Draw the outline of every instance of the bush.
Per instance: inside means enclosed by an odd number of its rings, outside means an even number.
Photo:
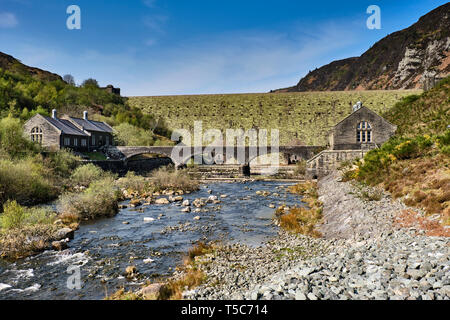
[[[70,177],[72,183],[75,185],[88,187],[93,181],[99,180],[104,177],[111,175],[100,168],[91,163],[88,164],[77,167]]]
[[[3,214],[0,215],[0,227],[4,230],[19,229],[25,226],[44,225],[52,224],[56,215],[48,209],[44,208],[25,208],[21,206],[15,201],[8,201],[4,204],[3,209]]]
[[[23,131],[22,125],[19,119],[9,116],[0,120],[0,148],[13,158],[22,157],[27,154],[34,153],[38,150],[38,146],[34,144],[24,136]]]
[[[121,178],[117,181],[117,185],[121,188],[128,189],[126,190],[132,191],[136,191],[140,193],[144,192],[149,190],[149,184],[143,176],[136,175],[134,172],[130,171],[125,175],[126,176]]]
[[[53,187],[53,183],[49,179],[49,174],[40,161],[30,157],[25,159],[16,161],[6,160],[0,160],[0,204],[8,200],[16,200],[22,204],[32,204],[39,203],[51,200],[56,196],[57,190]]]
[[[128,123],[122,123],[119,125],[114,127],[115,131],[115,140],[118,145],[133,146],[150,146],[154,144],[153,134],[149,131],[142,129]]]
[[[21,228],[25,224],[26,216],[24,208],[22,207],[15,201],[8,201],[4,204],[3,209],[3,213],[0,217],[0,224],[1,228],[6,230],[11,229]]]
[[[75,156],[71,150],[63,149],[51,154],[47,160],[47,166],[51,168],[59,175],[63,177],[69,177],[72,172],[78,165],[81,158]]]
[[[181,170],[175,170],[165,167],[163,167],[153,172],[151,176],[153,184],[157,190],[172,189],[180,189],[184,191],[193,191],[198,189],[198,182],[191,179],[185,171]]]
[[[111,177],[106,177],[101,180],[92,182],[88,189],[81,193],[67,193],[61,196],[59,200],[59,207],[61,212],[66,215],[77,216],[81,219],[94,219],[107,216],[111,216],[117,213],[118,209],[118,202],[120,199],[120,191],[114,184],[114,179]]]

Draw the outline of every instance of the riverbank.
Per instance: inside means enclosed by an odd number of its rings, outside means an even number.
[[[262,247],[254,248],[242,245],[226,246],[216,252],[214,256],[204,256],[198,266],[205,274],[207,282],[199,287],[183,293],[185,299],[353,299],[424,299],[450,299],[449,237],[427,237],[427,231],[416,227],[404,228],[400,220],[405,210],[413,210],[399,201],[392,201],[389,196],[381,191],[376,196],[366,197],[367,193],[348,182],[340,182],[338,174],[326,178],[319,183],[319,199],[323,204],[324,223],[319,228],[324,237],[319,239],[289,234],[281,230],[279,236]]]

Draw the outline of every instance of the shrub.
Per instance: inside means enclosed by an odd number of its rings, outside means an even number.
[[[26,218],[26,214],[24,208],[22,207],[15,201],[8,201],[4,204],[3,209],[3,213],[0,217],[0,224],[1,228],[6,230],[11,229],[21,228],[25,223]]]
[[[26,159],[14,161],[8,160],[0,160],[0,203],[3,203],[8,200],[16,200],[22,204],[32,204],[44,202],[53,199],[56,195],[57,191],[53,186],[48,173],[41,162],[32,158],[26,158]]]
[[[34,153],[38,150],[38,146],[34,144],[24,136],[23,131],[22,125],[19,119],[9,116],[0,120],[0,148],[4,150],[9,155],[14,158],[25,155],[30,153]]]
[[[63,149],[51,154],[47,160],[47,165],[55,171],[59,175],[63,177],[69,177],[72,172],[78,165],[81,158],[74,155],[72,151],[67,149]]]
[[[88,189],[81,193],[67,193],[62,195],[59,200],[59,206],[60,210],[64,215],[75,216],[88,220],[106,216],[111,216],[117,213],[118,209],[118,202],[120,198],[120,191],[114,184],[114,179],[111,177],[106,177],[101,180],[92,182]]]
[[[117,181],[117,185],[121,188],[123,188],[132,191],[136,191],[140,193],[144,192],[149,190],[149,184],[143,176],[136,175],[134,172],[130,171],[125,175],[126,176],[121,178]]]
[[[294,170],[294,175],[304,175],[306,172],[306,160],[300,160],[296,165],[296,166]]]
[[[3,206],[3,214],[0,215],[0,227],[5,230],[15,229],[19,229],[25,226],[42,225],[52,224],[53,220],[54,222],[55,214],[51,210],[44,208],[25,208],[21,206],[15,201],[7,201]]]
[[[108,176],[109,174],[93,164],[91,163],[77,167],[70,177],[72,184],[76,185],[88,187],[93,181],[99,180],[104,177]]]
[[[114,127],[115,131],[115,138],[116,142],[120,145],[133,146],[151,146],[154,142],[153,138],[153,134],[149,131],[142,129],[128,123],[122,123],[119,125]]]
[[[154,187],[158,190],[162,190],[171,188],[174,189],[180,189],[186,191],[192,191],[198,189],[198,182],[191,179],[188,175],[186,171],[182,170],[175,170],[165,167],[163,167],[153,172],[151,176]]]

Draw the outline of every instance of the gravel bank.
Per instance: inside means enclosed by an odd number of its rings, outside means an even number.
[[[185,299],[295,299],[299,300],[336,299],[424,299],[450,299],[450,238],[430,237],[418,234],[416,230],[397,229],[392,222],[397,212],[408,207],[399,201],[393,201],[384,194],[379,201],[365,201],[350,183],[338,182],[339,178],[335,175],[323,179],[319,184],[320,199],[324,204],[324,224],[319,228],[325,238],[315,239],[299,235],[294,235],[281,231],[278,238],[272,240],[266,246],[255,248],[238,245],[226,246],[213,255],[201,257],[201,267],[208,277],[207,283],[195,289],[184,293]]]

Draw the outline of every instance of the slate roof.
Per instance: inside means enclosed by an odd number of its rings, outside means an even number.
[[[113,133],[113,129],[110,126],[103,122],[95,121],[91,120],[87,120],[79,118],[69,117],[68,119],[76,123],[84,129],[84,130],[89,131],[104,132],[109,133]]]
[[[45,117],[44,118],[54,126],[60,130],[63,134],[75,135],[82,136],[87,136],[89,135],[79,129],[69,121],[67,120],[57,118]]]

